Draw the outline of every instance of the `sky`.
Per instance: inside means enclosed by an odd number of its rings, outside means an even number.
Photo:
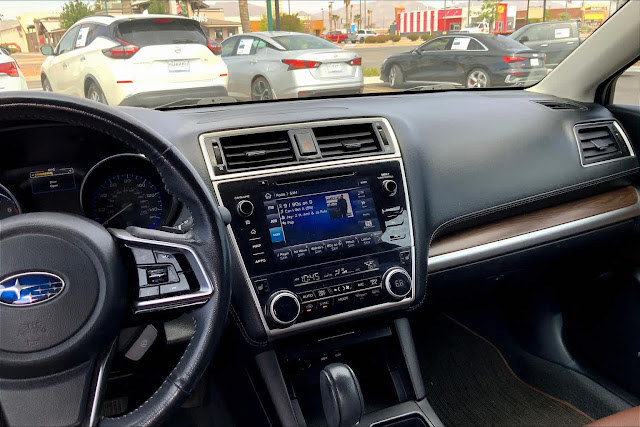
[[[48,12],[59,13],[65,1],[61,0],[0,0],[0,19],[12,19],[24,12]],[[328,3],[328,0],[294,0],[290,2],[292,11],[305,11],[311,13],[320,12],[321,8],[325,8]],[[445,2],[449,6],[453,4],[464,6],[467,4],[467,0],[425,0],[421,2],[437,8],[443,7]],[[548,0],[548,4],[553,4],[556,8],[559,5],[564,5],[564,0]],[[581,0],[569,1],[569,6],[577,7],[582,5]],[[521,3],[524,8],[527,0],[506,0],[510,3]],[[542,0],[531,0],[531,7],[542,5]],[[289,0],[280,0],[282,5],[288,9]],[[585,3],[603,2],[606,0],[586,0]],[[266,1],[250,1],[257,5],[264,5]],[[473,4],[481,4],[481,0],[473,0]],[[344,2],[339,0],[335,0],[333,4],[340,4]],[[352,0],[352,4],[358,4],[358,0]],[[93,5],[93,0],[87,1]]]

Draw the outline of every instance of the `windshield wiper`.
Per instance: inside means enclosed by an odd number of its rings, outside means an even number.
[[[231,97],[225,96],[219,97],[195,98],[184,98],[154,107],[152,108],[158,110],[175,107],[184,107],[195,106],[212,105],[219,104],[236,103],[237,101],[236,99]]]
[[[405,90],[405,91],[410,92],[432,91],[439,90],[445,90],[458,89],[463,87],[459,84],[449,83],[435,83],[429,84],[413,87]]]

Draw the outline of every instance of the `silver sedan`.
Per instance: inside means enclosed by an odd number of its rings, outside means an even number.
[[[222,56],[228,68],[228,90],[229,96],[239,99],[261,100],[287,98],[300,98],[316,96],[330,96],[346,94],[358,94],[363,92],[363,76],[360,57],[355,53],[344,50],[327,41],[312,35],[290,32],[258,32],[233,36],[222,42]]]

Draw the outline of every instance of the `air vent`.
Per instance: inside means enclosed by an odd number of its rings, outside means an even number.
[[[534,101],[537,103],[551,109],[558,110],[568,110],[585,109],[585,107],[575,104],[563,101],[542,100],[544,101]]]
[[[588,165],[631,155],[629,149],[614,122],[605,123],[583,124],[575,126],[575,132],[578,142],[583,165]]]
[[[322,158],[345,157],[356,155],[371,154],[383,151],[380,139],[371,122],[361,124],[354,124],[335,126],[317,127],[313,129],[322,157]]]
[[[275,131],[277,132],[257,133],[221,137],[219,141],[227,171],[233,171],[243,169],[261,168],[292,163],[296,160],[291,141],[288,132],[284,131]]]

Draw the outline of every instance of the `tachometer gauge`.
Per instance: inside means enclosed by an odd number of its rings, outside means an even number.
[[[21,213],[20,207],[17,201],[13,195],[4,186],[0,185],[0,220]]]
[[[81,204],[86,215],[106,227],[123,228],[130,226],[153,229],[163,226],[173,214],[175,204],[173,198],[167,193],[157,172],[148,160],[142,156],[130,154],[124,154],[108,158],[95,165],[87,174],[81,187]]]

